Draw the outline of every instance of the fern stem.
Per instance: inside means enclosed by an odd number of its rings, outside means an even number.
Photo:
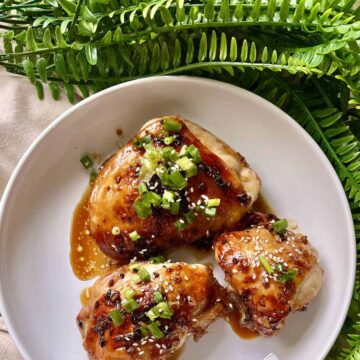
[[[133,40],[139,39],[151,35],[151,33],[163,34],[171,32],[176,32],[190,30],[214,28],[239,27],[244,27],[259,26],[259,21],[246,21],[242,22],[228,21],[226,22],[211,22],[190,24],[174,25],[175,26],[154,27],[146,30],[128,34],[124,34],[122,40],[117,42],[112,41],[110,44],[104,45],[99,41],[95,42],[91,42],[82,45],[92,44],[98,48],[122,43]],[[4,60],[15,57],[32,55],[44,53],[51,53],[60,51],[64,51],[71,48],[69,44],[68,46],[47,48],[31,51],[0,55],[0,59]],[[266,21],[268,22],[261,22],[261,24],[272,28],[277,27],[299,27],[302,25],[298,23],[276,22]],[[332,29],[336,30],[336,26],[325,26],[324,24],[323,28]],[[304,24],[309,26],[315,24]]]
[[[75,12],[72,20],[71,23],[66,39],[68,41],[72,39],[72,36],[75,29],[76,23],[77,20],[80,14],[81,8],[84,1],[85,0],[78,0],[78,3],[77,3]]]

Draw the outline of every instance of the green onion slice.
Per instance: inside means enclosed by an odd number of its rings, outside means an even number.
[[[129,236],[132,241],[137,241],[140,237],[140,235],[136,232],[138,231],[134,231],[130,233],[129,232]]]
[[[149,260],[149,262],[155,264],[162,263],[166,261],[165,257],[160,255],[161,256],[151,257]]]
[[[179,219],[175,222],[175,226],[178,231],[181,231],[185,229],[186,225],[184,220],[183,219]]]
[[[210,207],[218,207],[220,204],[221,200],[219,198],[215,198],[213,199],[209,199],[207,202],[207,206]]]
[[[151,321],[154,321],[156,318],[161,317],[159,318],[171,319],[171,318],[173,315],[173,310],[169,305],[169,304],[165,302],[161,302],[149,310],[146,314]]]
[[[131,299],[125,303],[124,302],[123,307],[127,313],[131,313],[136,310],[140,307],[140,304],[135,301],[137,300]]]
[[[143,182],[141,182],[138,187],[138,190],[139,194],[143,194],[143,193],[148,191],[146,184]]]
[[[180,206],[180,202],[174,202],[170,203],[170,213],[173,215],[177,215],[179,214]]]
[[[97,172],[95,171],[93,171],[90,173],[89,182],[91,184],[95,181],[97,177]]]
[[[291,269],[287,271],[286,271],[281,274],[280,279],[279,279],[281,283],[285,283],[292,280],[296,277],[298,273],[297,269]]]
[[[124,291],[124,295],[127,300],[129,300],[133,298],[136,294],[136,291],[133,289],[127,289]]]
[[[187,182],[185,178],[182,175],[179,170],[176,170],[170,174],[169,177],[170,180],[175,188],[180,190],[186,187],[187,186]]]
[[[273,270],[266,258],[262,257],[260,257],[259,260],[260,262],[263,266],[267,272],[267,273],[272,274],[273,272]]]
[[[147,325],[147,327],[148,329],[152,335],[154,337],[158,339],[163,338],[165,334],[161,331],[157,322],[152,322]]]
[[[216,214],[216,208],[214,207],[208,207],[206,208],[205,208],[204,212],[206,216],[210,217],[214,217]]]
[[[169,136],[164,138],[164,143],[165,145],[169,145],[173,143],[175,140],[176,139],[172,136]]]
[[[157,303],[159,303],[163,301],[163,297],[161,293],[162,292],[156,291],[155,290],[154,297],[154,301]]]
[[[284,233],[286,230],[288,226],[288,221],[285,219],[281,219],[272,224],[272,228],[278,233]]]
[[[185,219],[187,223],[191,225],[195,220],[195,214],[194,216],[193,212],[189,211],[191,212],[187,212],[185,215]]]
[[[165,130],[176,132],[180,132],[182,128],[182,124],[179,122],[175,120],[171,119],[164,119],[163,126]]]
[[[199,149],[195,146],[194,145],[190,145],[187,149],[187,152],[192,158],[195,162],[196,163],[202,162],[201,161],[201,157]]]
[[[146,267],[140,266],[138,270],[138,276],[140,277],[141,281],[150,281],[150,276],[149,272],[144,268]]]
[[[112,321],[116,327],[121,326],[124,322],[125,320],[123,316],[119,310],[117,309],[110,311],[109,315]]]
[[[93,167],[93,162],[89,155],[84,155],[80,160],[80,161],[84,167],[85,169],[89,169],[92,165]]]
[[[195,163],[190,159],[186,156],[184,156],[176,161],[176,164],[178,164],[180,168],[184,171],[188,177],[195,176],[197,173],[197,167]]]

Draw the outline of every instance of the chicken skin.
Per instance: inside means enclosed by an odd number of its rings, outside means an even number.
[[[260,182],[255,172],[249,167],[244,158],[212,134],[192,122],[174,116],[151,120],[146,123],[134,137],[103,165],[95,181],[89,203],[90,214],[89,225],[90,233],[104,253],[115,259],[129,259],[136,255],[139,259],[144,259],[169,247],[193,242],[204,237],[219,235],[222,231],[231,229],[244,215],[258,197]]]
[[[226,280],[239,296],[240,311],[244,314],[242,319],[243,325],[265,336],[275,335],[282,326],[290,313],[304,309],[316,295],[321,287],[323,278],[323,272],[319,265],[318,253],[309,243],[306,236],[287,230],[288,223],[285,219],[279,220],[273,215],[255,212],[251,212],[244,220],[245,230],[224,233],[214,243],[216,260],[225,273]]]
[[[112,359],[121,360],[140,359],[147,360],[163,360],[171,358],[176,351],[180,349],[188,336],[193,336],[197,340],[206,332],[206,328],[212,321],[223,313],[226,307],[226,296],[225,291],[217,282],[210,268],[204,265],[180,263],[158,263],[140,262],[124,266],[98,279],[93,287],[89,288],[89,301],[82,309],[76,319],[83,338],[83,344],[91,359],[108,360]]]

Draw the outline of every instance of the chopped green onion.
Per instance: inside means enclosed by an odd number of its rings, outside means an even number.
[[[181,231],[185,229],[186,225],[184,220],[183,219],[179,219],[175,222],[175,226],[178,231]]]
[[[179,122],[172,119],[164,119],[163,126],[165,130],[176,132],[180,132],[182,128],[182,124]]]
[[[135,301],[137,300],[131,299],[124,304],[123,303],[123,307],[127,313],[130,313],[136,310],[140,307],[140,304]]]
[[[129,300],[131,299],[136,295],[136,291],[133,289],[127,289],[124,291],[124,295],[128,301]]]
[[[195,163],[186,156],[184,156],[176,161],[176,165],[177,163],[181,169],[185,171],[185,172],[188,177],[195,176],[197,173],[197,167]]]
[[[116,327],[121,326],[124,322],[125,320],[123,316],[119,310],[117,309],[110,311],[109,315],[112,321]]]
[[[175,199],[175,195],[174,192],[166,190],[165,190],[162,197],[162,207],[166,209],[170,209],[171,207],[171,203],[173,203]]]
[[[187,145],[183,145],[179,153],[180,158],[181,157],[186,155],[187,153],[188,146]]]
[[[290,269],[289,271],[283,272],[279,279],[281,283],[285,283],[292,280],[296,277],[298,273],[297,269]]]
[[[150,192],[143,193],[140,200],[146,203],[154,205],[156,207],[160,205],[161,203],[161,196],[154,192],[150,191]]]
[[[152,214],[152,212],[151,205],[142,201],[140,200],[142,199],[139,199],[134,202],[133,206],[136,212],[137,216],[143,219],[146,218]]]
[[[185,215],[185,219],[188,224],[192,224],[195,220],[195,214],[194,216],[193,212],[189,211],[191,212],[187,212]]]
[[[146,184],[143,182],[141,182],[138,187],[138,192],[139,194],[143,194],[143,193],[148,191]]]
[[[145,218],[151,215],[152,213],[151,205],[153,205],[156,207],[160,205],[161,203],[161,199],[160,195],[159,195],[154,192],[150,191],[151,192],[146,192],[141,195],[134,203],[133,206],[137,214],[140,218]]]
[[[150,143],[152,139],[150,135],[147,135],[141,138],[135,137],[135,139],[133,141],[133,145],[138,148],[141,148],[146,144]]]
[[[154,301],[157,303],[159,303],[163,301],[163,297],[161,293],[162,292],[156,291],[155,290],[154,297]]]
[[[214,207],[208,208],[210,207],[206,207],[204,211],[205,215],[209,217],[214,217],[216,214],[216,210],[218,210]]]
[[[166,161],[170,161],[175,162],[177,160],[178,156],[178,155],[174,148],[170,147],[165,147],[162,149],[162,153],[163,157]]]
[[[132,241],[137,241],[140,237],[140,235],[136,232],[138,231],[134,231],[130,233],[129,236]]]
[[[143,147],[147,150],[146,151],[144,155],[145,158],[155,162],[158,162],[162,160],[162,150],[159,150],[154,147],[153,144],[148,144]]]
[[[279,272],[283,272],[283,265],[279,263],[278,263],[274,265],[275,270]]]
[[[158,256],[154,257],[151,257],[149,260],[150,263],[157,264],[165,262],[166,260],[164,256]]]
[[[157,322],[152,322],[147,325],[149,331],[151,332],[152,336],[158,339],[163,338],[165,334],[161,331]]]
[[[173,215],[177,215],[179,214],[180,206],[180,202],[174,202],[170,203],[170,213]]]
[[[149,332],[146,325],[144,324],[142,325],[141,325],[140,329],[141,333],[141,337],[145,337],[149,335]]]
[[[111,231],[112,235],[119,235],[121,231],[119,227],[118,226],[114,226]]]
[[[171,191],[165,190],[163,194],[163,198],[167,199],[169,202],[173,202],[175,198],[175,193]]]
[[[95,171],[93,171],[90,173],[89,182],[91,184],[95,181],[97,177],[97,172]]]
[[[165,145],[169,145],[173,143],[175,140],[176,139],[172,136],[169,136],[164,138],[164,143]]]
[[[267,273],[272,274],[273,272],[273,270],[266,258],[262,257],[260,257],[259,260],[260,262],[263,266],[267,272]]]
[[[222,201],[218,198],[213,198],[215,199],[209,199],[207,202],[207,206],[210,207],[218,207],[220,205],[220,201]]]
[[[149,272],[144,268],[146,267],[140,266],[138,270],[138,274],[141,280],[144,281],[148,281],[150,280],[150,276]]]
[[[288,226],[288,221],[285,219],[281,219],[272,224],[272,228],[278,233],[282,233],[285,232]]]
[[[153,175],[156,170],[158,163],[157,161],[153,161],[145,158],[142,159],[142,165],[139,174],[139,178],[145,181],[148,181]]]
[[[168,303],[164,302],[161,302],[152,309],[157,313],[158,313],[160,318],[171,319],[172,315],[173,317],[174,312],[170,305]]]
[[[80,161],[84,167],[85,169],[89,169],[92,165],[93,167],[93,162],[89,155],[87,155],[83,156],[80,160]]]
[[[158,317],[154,312],[152,309],[148,311],[147,310],[146,314],[148,318],[152,321],[153,321]]]
[[[195,163],[199,163],[201,161],[201,157],[199,149],[195,146],[194,145],[190,145],[187,149],[187,152],[192,158],[195,162]]]
[[[187,186],[187,182],[186,180],[181,174],[179,170],[177,170],[175,171],[169,175],[169,178],[175,188],[180,190],[186,187]]]
[[[151,321],[153,321],[158,317],[167,319],[171,319],[171,318],[173,315],[173,311],[171,307],[165,302],[160,302],[146,313],[146,314]]]

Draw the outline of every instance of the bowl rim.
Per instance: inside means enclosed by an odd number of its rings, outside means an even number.
[[[341,205],[345,211],[344,215],[348,232],[353,242],[353,255],[350,259],[349,268],[352,268],[351,278],[349,283],[353,285],[348,287],[346,294],[342,294],[345,299],[345,304],[338,315],[338,319],[331,336],[329,336],[320,356],[323,360],[330,350],[340,332],[350,306],[355,278],[356,268],[356,241],[354,225],[350,208],[343,186],[335,170],[323,151],[311,136],[291,117],[278,107],[256,94],[235,85],[216,80],[190,76],[153,76],[134,80],[116,85],[94,94],[71,107],[57,117],[41,132],[27,149],[18,162],[8,181],[0,201],[0,257],[1,258],[5,241],[1,235],[3,230],[5,221],[4,219],[11,202],[11,196],[12,190],[16,183],[19,174],[23,167],[30,158],[35,149],[46,137],[49,133],[53,131],[80,109],[87,106],[87,104],[117,91],[128,88],[151,82],[185,82],[207,86],[213,86],[226,90],[236,92],[240,95],[254,98],[264,106],[268,107],[269,111],[280,114],[284,117],[288,119],[289,123],[315,150],[331,175],[341,199]],[[31,359],[18,334],[12,323],[11,318],[7,311],[2,284],[0,280],[0,312],[4,319],[10,335],[22,357],[25,359]]]

